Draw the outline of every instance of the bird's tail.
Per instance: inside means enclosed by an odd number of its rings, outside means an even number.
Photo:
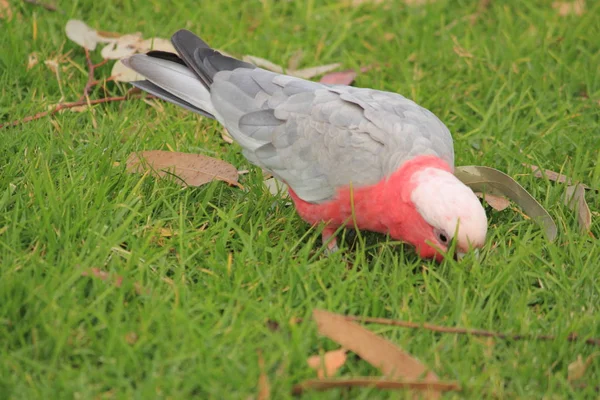
[[[138,54],[122,60],[125,65],[145,77],[145,80],[130,82],[135,86],[162,99],[210,118],[215,118],[215,111],[210,98],[210,88],[215,74],[220,71],[232,70],[238,68],[255,68],[254,66],[239,60],[225,56],[214,50],[200,38],[186,30],[179,30],[172,36],[171,40],[179,55],[161,51],[152,51],[146,54]]]

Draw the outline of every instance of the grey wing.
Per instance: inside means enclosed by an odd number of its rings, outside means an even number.
[[[391,93],[340,86],[329,86],[259,69],[241,69],[217,72],[210,88],[212,104],[217,112],[215,116],[229,131],[244,149],[245,156],[252,162],[268,170],[288,184],[301,199],[310,202],[321,202],[333,198],[337,188],[351,184],[356,187],[374,184],[395,170],[407,160],[421,154],[437,154],[452,164],[452,140],[444,125],[432,114],[401,96]]]

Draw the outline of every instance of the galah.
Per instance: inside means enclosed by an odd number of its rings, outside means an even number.
[[[335,232],[342,225],[387,234],[393,238],[414,245],[420,257],[442,260],[454,239],[458,255],[484,245],[487,229],[487,218],[481,203],[472,191],[453,175],[454,155],[452,136],[446,126],[431,112],[399,94],[365,88],[323,84],[265,70],[248,63],[220,54],[191,32],[179,29],[171,39],[178,54],[156,51],[130,56],[122,62],[146,78],[131,84],[160,98],[220,122],[241,146],[245,157],[286,183],[298,214],[310,224],[324,223],[322,238],[330,250],[336,248]]]

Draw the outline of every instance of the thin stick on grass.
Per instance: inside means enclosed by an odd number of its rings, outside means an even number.
[[[498,332],[474,329],[441,326],[428,323],[418,323],[400,320],[394,320],[382,318],[350,316],[346,316],[346,319],[350,321],[402,327],[416,329],[423,329],[443,333],[448,333],[496,338],[512,340],[526,340],[549,341],[557,340],[557,337],[552,335],[533,335],[509,334]],[[600,338],[592,338],[582,339],[576,333],[572,333],[565,339],[570,342],[577,342],[581,341],[588,345],[600,346]]]
[[[107,63],[109,60],[104,60],[99,63],[95,64],[91,61],[91,57],[89,51],[85,48],[85,53],[88,70],[88,79],[79,100],[74,102],[60,103],[50,110],[49,110],[25,117],[21,119],[6,123],[0,125],[0,129],[15,126],[37,120],[56,113],[62,110],[88,105],[125,101],[131,99],[141,98],[143,96],[131,96],[132,91],[129,91],[126,95],[122,96],[107,97],[100,99],[89,99],[89,94],[92,88],[104,82],[113,81],[115,77],[111,77],[101,80],[96,80],[94,75],[97,68]],[[146,95],[145,98],[155,98],[151,95]]]
[[[309,390],[322,391],[338,388],[363,387],[368,387],[380,389],[408,389],[422,391],[433,391],[437,392],[460,391],[462,387],[456,382],[446,382],[442,381],[434,382],[418,381],[396,380],[374,377],[356,377],[352,378],[339,378],[317,379],[312,379],[304,381],[294,386],[292,390],[292,395],[299,395]]]

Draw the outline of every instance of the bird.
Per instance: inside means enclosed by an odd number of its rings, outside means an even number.
[[[300,217],[311,225],[323,224],[322,237],[326,250],[335,251],[337,247],[336,233],[341,226],[387,234],[393,239],[412,245],[420,257],[441,262],[453,247],[455,257],[461,258],[470,251],[484,247],[488,224],[485,210],[473,191],[454,176],[454,147],[451,132],[433,113],[400,94],[368,88],[324,84],[266,70],[216,51],[194,33],[183,29],[172,34],[171,41],[177,53],[158,51],[132,55],[121,62],[145,78],[131,83],[139,89],[205,117],[214,119],[224,126],[241,147],[243,154],[249,162],[264,169],[287,184],[290,196]]]

